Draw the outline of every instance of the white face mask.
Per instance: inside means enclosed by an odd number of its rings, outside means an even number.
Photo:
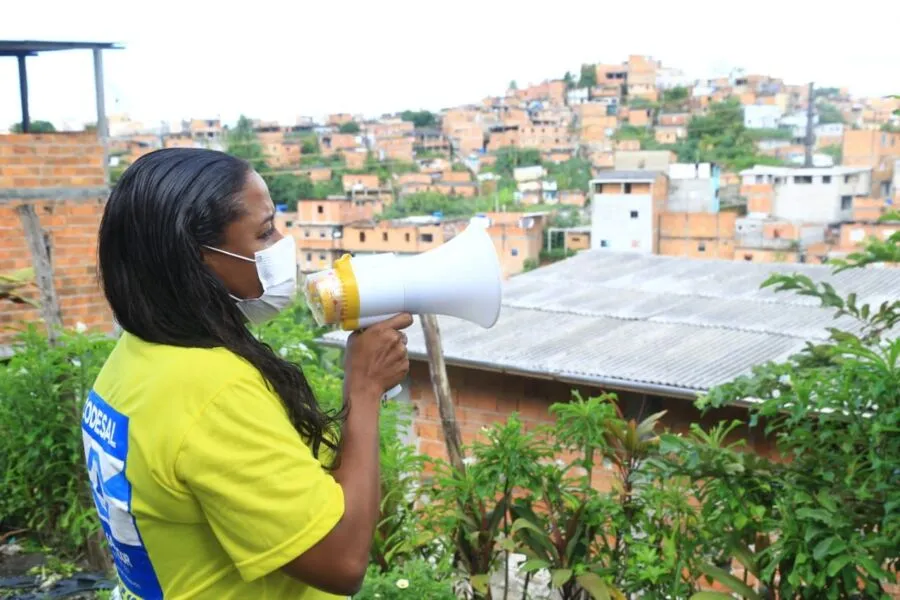
[[[209,246],[203,246],[213,251],[256,264],[258,276],[264,291],[260,298],[242,299],[232,296],[238,307],[251,323],[262,323],[276,316],[293,302],[297,286],[297,258],[294,238],[288,235],[269,247],[255,253],[253,259]]]

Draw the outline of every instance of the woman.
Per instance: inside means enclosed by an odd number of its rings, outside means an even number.
[[[83,437],[93,495],[126,598],[295,599],[316,600],[355,593],[363,580],[379,505],[378,414],[382,394],[400,382],[409,369],[403,330],[412,323],[406,314],[352,336],[345,359],[345,407],[340,415],[324,413],[300,370],[254,338],[245,323],[267,319],[290,303],[296,288],[297,269],[293,240],[274,229],[275,210],[263,179],[244,162],[223,153],[197,149],[165,149],[141,157],[123,175],[108,200],[99,234],[99,262],[104,291],[118,322],[125,331],[97,379],[83,412]]]

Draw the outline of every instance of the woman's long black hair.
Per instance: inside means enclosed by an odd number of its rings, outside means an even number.
[[[112,192],[106,205],[99,232],[99,270],[104,292],[118,323],[128,332],[148,342],[186,347],[224,347],[254,365],[282,400],[295,428],[317,456],[323,443],[337,455],[339,442],[336,429],[344,414],[332,415],[321,410],[300,367],[279,357],[271,348],[253,336],[225,286],[202,261],[201,246],[221,247],[226,226],[244,214],[239,195],[252,168],[244,161],[215,150],[177,148],[154,151],[138,159],[126,170]]]

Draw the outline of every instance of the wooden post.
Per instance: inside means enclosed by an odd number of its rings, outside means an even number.
[[[50,255],[49,238],[40,225],[39,219],[32,204],[24,204],[17,207],[31,255],[35,273],[36,282],[40,291],[40,308],[48,333],[48,341],[53,346],[56,342],[58,333],[62,326],[61,314],[54,284],[53,270]]]
[[[421,321],[429,363],[429,369],[435,397],[437,401],[446,445],[451,464],[461,473],[466,472],[461,447],[461,437],[452,400],[452,394],[448,378],[442,349],[440,331],[436,315],[421,315]]]

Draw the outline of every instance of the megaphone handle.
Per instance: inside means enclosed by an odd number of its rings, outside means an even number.
[[[399,395],[402,390],[402,385],[398,384],[386,392],[385,393],[382,398],[382,404],[386,404],[387,401]]]

